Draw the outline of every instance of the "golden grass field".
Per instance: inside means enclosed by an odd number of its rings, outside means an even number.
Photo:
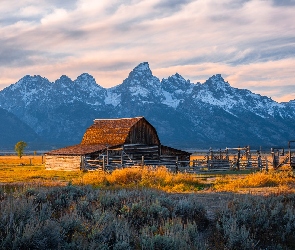
[[[24,156],[20,159],[16,156],[0,156],[0,184],[16,183],[21,184],[44,186],[53,186],[66,185],[69,183],[76,185],[92,185],[96,187],[107,188],[139,188],[144,187],[157,189],[169,192],[185,192],[185,193],[202,191],[211,192],[251,192],[267,190],[271,190],[274,192],[295,192],[295,176],[293,171],[278,171],[260,172],[245,174],[245,172],[226,173],[206,174],[171,173],[166,168],[162,167],[152,169],[148,167],[140,168],[128,168],[115,170],[111,173],[96,171],[82,172],[84,171],[65,171],[45,170],[42,156]]]

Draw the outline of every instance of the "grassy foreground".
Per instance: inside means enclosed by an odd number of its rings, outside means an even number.
[[[155,168],[155,169],[147,167],[141,168],[128,168],[115,170],[111,173],[107,173],[95,171],[88,172],[76,171],[55,171],[53,170],[47,171],[42,163],[43,159],[41,156],[25,156],[20,159],[15,156],[0,156],[0,183],[20,183],[41,186],[64,186],[70,183],[76,185],[91,185],[95,187],[106,188],[134,188],[143,187],[156,189],[168,192],[194,192],[205,189],[209,189],[213,191],[232,192],[236,192],[253,188],[277,187],[282,192],[295,192],[295,174],[291,171],[280,171],[259,172],[248,174],[240,174],[243,172],[238,172],[226,174],[219,174],[201,175],[181,173],[176,174],[170,172],[164,167]]]
[[[63,186],[69,183],[76,185],[91,185],[95,187],[106,188],[133,188],[144,187],[157,189],[169,192],[192,192],[197,191],[203,188],[204,184],[202,183],[193,175],[183,173],[175,174],[169,172],[166,168],[162,167],[155,169],[151,169],[147,167],[141,168],[127,168],[113,171],[112,173],[108,173],[96,171],[87,172],[77,171],[63,171],[45,170],[45,166],[0,166],[0,183],[19,183],[42,186]]]

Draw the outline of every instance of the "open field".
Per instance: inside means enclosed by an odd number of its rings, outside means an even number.
[[[0,249],[152,249],[221,249],[294,249],[295,235],[295,174],[291,171],[267,171],[252,173],[245,171],[228,171],[221,173],[208,173],[200,174],[172,173],[163,167],[155,168],[126,168],[107,173],[96,171],[47,171],[40,156],[27,156],[21,159],[10,156],[0,158]]]
[[[95,187],[108,188],[125,188],[144,187],[157,189],[168,192],[179,192],[183,193],[198,192],[211,192],[264,193],[293,192],[295,187],[295,179],[292,171],[280,171],[258,172],[254,173],[246,170],[240,171],[227,171],[216,173],[191,174],[185,173],[172,173],[164,167],[152,168],[148,167],[140,168],[130,167],[132,168],[119,169],[109,173],[98,171],[91,171],[87,172],[79,171],[65,171],[45,170],[45,166],[42,163],[42,156],[25,156],[20,159],[16,156],[0,156],[0,183],[21,183],[29,185],[48,186],[64,186],[70,183],[77,185],[91,185]]]
[[[20,158],[18,156],[14,155],[6,155],[4,156],[0,155],[0,166],[11,165],[42,165],[45,158],[43,156],[37,155],[25,155]]]

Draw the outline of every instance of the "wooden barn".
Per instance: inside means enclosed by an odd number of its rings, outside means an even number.
[[[89,169],[95,169],[100,168],[104,170],[118,168],[123,166],[142,165],[164,165],[175,164],[182,161],[189,161],[190,153],[184,151],[161,145],[156,129],[143,117],[137,117],[133,118],[111,119],[98,119],[94,120],[94,124],[87,129],[80,144],[67,147],[51,151],[47,153],[45,158],[46,164],[46,169],[72,170]]]

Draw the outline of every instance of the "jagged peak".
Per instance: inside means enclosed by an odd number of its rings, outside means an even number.
[[[26,75],[23,77],[14,84],[12,84],[4,89],[9,89],[14,90],[25,87],[35,87],[39,84],[50,84],[49,80],[46,78],[39,75],[32,75],[34,76],[28,75]]]
[[[96,82],[95,78],[91,75],[87,73],[81,73],[83,74],[79,75],[75,81],[76,82],[80,83],[78,84],[83,84],[85,82],[89,83],[89,82],[97,84],[96,83]]]
[[[88,78],[93,79],[94,79],[94,77],[88,73],[84,72],[86,73],[83,73],[76,78],[79,79],[81,78],[82,79],[90,79]]]
[[[166,80],[165,77],[162,81],[162,85],[163,83],[164,88],[173,88],[173,90],[182,89],[180,90],[185,90],[189,88],[194,85],[188,80],[185,79],[178,73],[173,74],[175,75],[169,76]]]
[[[65,81],[63,80],[72,81],[67,75],[63,75],[57,80],[62,80]]]
[[[137,66],[133,69],[135,70],[138,71],[143,71],[150,70],[149,63],[147,62],[143,62],[141,63]]]
[[[80,85],[84,85],[88,87],[98,87],[102,89],[104,87],[102,87],[98,84],[96,82],[95,78],[91,75],[87,73],[82,73],[82,74],[78,76],[76,80],[74,82]]]
[[[188,82],[178,73],[173,74],[175,75],[170,76],[167,78],[163,78],[162,81],[165,82],[168,80],[168,81],[179,82]]]
[[[17,83],[20,83],[29,81],[33,81],[44,80],[48,81],[48,79],[39,75],[32,75],[34,76],[28,75],[26,75],[20,79]]]
[[[212,76],[207,80],[215,81],[218,81],[225,82],[221,74],[216,74]]]
[[[135,75],[133,76],[142,75],[152,76],[152,71],[150,70],[149,63],[147,62],[143,62],[141,63],[132,70],[129,75],[130,76]]]
[[[73,83],[73,82],[68,76],[64,75],[63,74],[60,78],[55,81],[55,84],[60,85],[65,85],[63,84],[67,85]]]
[[[225,81],[221,75],[222,74],[217,74],[212,76],[203,84],[212,85],[213,85],[218,88],[219,88],[223,86],[224,87],[230,87],[230,85],[227,81],[226,83]]]
[[[175,74],[170,77],[174,78],[179,79],[182,81],[186,81],[180,74],[176,72]]]

